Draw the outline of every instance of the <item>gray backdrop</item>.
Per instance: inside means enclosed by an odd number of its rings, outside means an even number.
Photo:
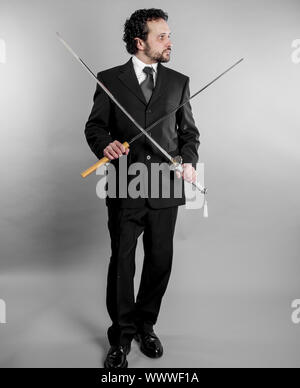
[[[108,349],[106,330],[110,322],[105,307],[106,275],[110,251],[105,203],[96,196],[97,175],[82,179],[79,173],[96,161],[85,140],[84,127],[91,109],[95,83],[57,40],[55,32],[59,31],[95,72],[124,63],[129,59],[122,40],[124,21],[137,8],[162,7],[168,14],[174,42],[171,61],[165,65],[190,76],[191,94],[241,57],[245,57],[245,61],[192,101],[194,117],[201,134],[200,161],[205,163],[205,182],[209,189],[209,219],[202,218],[202,210],[180,209],[176,228],[173,270],[156,328],[165,348],[165,356],[158,360],[146,359],[135,344],[128,358],[130,367],[235,367],[246,366],[299,367],[300,326],[291,322],[291,302],[300,297],[299,274],[299,181],[300,65],[292,61],[292,42],[300,37],[299,20],[300,0],[224,0],[154,1],[46,0],[42,1],[0,0],[0,38],[6,40],[7,62],[0,65],[1,191],[1,213],[0,224],[1,248],[0,298],[6,302],[6,323],[0,323],[1,367],[100,367]],[[142,244],[138,242],[136,288],[138,285],[143,256]]]

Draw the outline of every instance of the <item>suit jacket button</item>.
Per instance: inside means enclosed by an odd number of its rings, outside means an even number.
[[[152,159],[151,158],[150,154],[149,156],[148,154],[146,158],[148,159],[146,160],[148,160]]]

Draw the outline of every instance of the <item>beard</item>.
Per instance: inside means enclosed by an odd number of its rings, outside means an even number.
[[[164,63],[169,62],[170,58],[170,54],[168,55],[163,54],[168,50],[165,50],[161,53],[153,51],[147,42],[144,43],[146,43],[144,53],[148,58],[154,61]]]

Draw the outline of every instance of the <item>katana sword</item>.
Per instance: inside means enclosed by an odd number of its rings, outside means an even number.
[[[124,142],[123,145],[125,148],[129,148],[129,145],[142,135],[145,135],[148,139],[173,165],[175,170],[182,172],[183,170],[182,163],[183,162],[176,157],[174,158],[165,151],[148,133],[152,128],[175,112],[218,79],[238,64],[243,60],[243,58],[238,61],[227,69],[217,77],[206,85],[196,93],[187,100],[174,109],[166,115],[161,118],[155,122],[145,129],[132,117],[129,113],[118,101],[113,95],[97,77],[85,63],[72,49],[65,41],[57,31],[57,35],[60,41],[82,66],[89,72],[99,85],[129,119],[140,131],[141,133],[137,135],[128,142]],[[104,157],[99,161],[89,168],[80,174],[83,178],[89,175],[99,167],[104,164],[110,162],[110,158]],[[205,194],[207,191],[207,189],[203,187],[197,182],[191,182],[201,193]]]

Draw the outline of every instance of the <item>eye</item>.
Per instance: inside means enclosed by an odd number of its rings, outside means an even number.
[[[167,35],[163,35],[159,36],[160,39],[164,39],[166,36]],[[168,37],[170,38],[170,34]]]

